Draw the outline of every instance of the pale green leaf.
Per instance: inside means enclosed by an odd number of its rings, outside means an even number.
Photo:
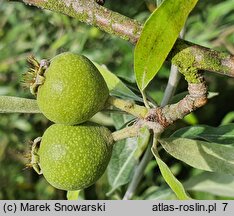
[[[230,174],[234,175],[234,146],[230,145],[225,145],[197,140],[195,140],[184,138],[166,138],[164,139],[160,139],[161,144],[166,151],[174,157],[188,164],[193,167],[204,170],[214,172]]]
[[[142,195],[142,199],[145,200],[173,200],[177,199],[177,198],[174,192],[167,186],[167,187],[162,186],[158,187],[156,186],[152,186],[148,188],[147,189]]]
[[[100,65],[94,62],[93,62],[100,72],[105,80],[111,95],[116,96],[128,98],[130,98],[136,101],[142,101],[142,99],[130,90],[116,75],[109,71],[107,67],[103,65]]]
[[[195,139],[202,139],[205,141],[218,143],[223,144],[234,144],[234,124],[227,124],[229,125],[224,125],[217,127],[213,127],[205,125],[198,125],[190,127],[185,127],[178,130],[174,132],[171,136],[172,137],[186,138]]]
[[[114,122],[115,129],[118,130],[123,128],[127,126],[129,122],[134,121],[135,117],[131,115],[120,113],[111,113],[111,115],[110,115],[112,119]]]
[[[154,155],[160,169],[161,173],[163,177],[166,182],[174,192],[179,199],[182,200],[186,200],[191,199],[187,193],[186,192],[181,182],[174,176],[169,168],[161,159],[156,148],[154,147],[152,147],[152,151]]]
[[[195,176],[192,176],[188,181],[184,182],[184,186],[187,190],[196,191],[207,192],[211,194],[222,196],[230,197],[234,197],[234,176],[230,175],[217,173],[208,172],[204,172],[200,174]]]
[[[113,192],[119,187],[126,184],[131,180],[132,176],[137,164],[139,163],[139,159],[146,148],[149,141],[150,135],[148,129],[144,127],[140,129],[138,138],[130,138],[119,142],[115,144],[113,151],[112,157],[107,169],[108,180],[111,187],[111,188],[107,195],[109,195]]]
[[[155,10],[145,23],[139,39],[135,48],[134,57],[134,68],[137,82],[139,89],[143,91],[159,70],[173,46],[181,30],[182,29],[189,14],[196,4],[198,0],[164,0],[162,4]]]
[[[136,159],[133,157],[136,146],[137,145],[136,138],[132,138],[128,139],[122,140],[114,144],[112,156],[107,168],[107,173],[108,181],[111,187],[109,192],[106,194],[109,195],[122,185],[127,184],[132,176],[132,175],[137,163]],[[130,120],[128,115],[117,114],[113,113],[111,116],[114,121],[116,130],[118,130]]]
[[[114,146],[112,156],[107,168],[107,171],[108,181],[111,187],[110,191],[106,194],[109,196],[112,193],[119,187],[128,183],[130,180],[133,174],[133,172],[138,162],[137,158],[134,157],[135,149],[136,151],[137,143],[136,138],[128,138],[128,139],[117,142]]]
[[[80,190],[76,190],[78,191],[67,191],[67,200],[78,200],[79,196]]]
[[[134,156],[137,158],[139,158],[145,150],[149,142],[150,137],[150,133],[147,127],[144,127],[140,128],[137,139],[137,150],[136,148]]]
[[[0,96],[0,113],[40,113],[36,100],[30,99],[21,98],[17,97],[5,96]]]

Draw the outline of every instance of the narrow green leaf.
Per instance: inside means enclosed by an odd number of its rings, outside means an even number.
[[[40,113],[36,100],[30,99],[21,98],[17,97],[5,96],[0,96],[0,113]]]
[[[234,144],[234,124],[227,124],[229,125],[224,125],[217,127],[213,127],[205,125],[198,125],[190,127],[185,127],[178,130],[174,132],[171,136],[172,137],[184,138],[197,139],[202,139],[205,141],[218,143],[223,144]]]
[[[221,125],[225,125],[230,123],[234,121],[234,111],[231,112],[228,112],[230,113],[226,114],[222,120]]]
[[[161,159],[156,148],[154,147],[152,147],[152,152],[157,162],[160,169],[161,173],[163,177],[166,182],[174,192],[179,199],[182,200],[186,200],[191,199],[186,192],[182,184],[172,173],[169,168]]]
[[[128,98],[130,98],[136,101],[142,102],[142,101],[141,97],[138,96],[129,89],[116,75],[109,71],[107,67],[103,65],[102,66],[94,62],[93,62],[100,72],[104,78],[106,82],[111,95],[116,96]]]
[[[164,139],[160,139],[161,144],[166,151],[174,157],[188,164],[193,167],[204,170],[214,172],[230,174],[234,175],[234,146],[230,145],[225,145],[214,143],[212,143],[184,138],[166,138]]]
[[[4,158],[6,148],[9,142],[9,141],[6,135],[0,131],[0,163],[3,157]]]
[[[192,112],[193,113],[190,113],[183,118],[183,122],[184,120],[187,124],[194,125],[198,124],[198,119],[196,115]]]
[[[196,191],[207,192],[211,194],[222,196],[230,197],[234,197],[234,176],[225,174],[214,173],[208,172],[204,172],[200,174],[195,176],[192,176],[188,181],[184,182],[184,186],[187,190]]]
[[[67,200],[78,200],[79,196],[80,190],[76,190],[78,191],[67,191]]]
[[[198,0],[164,0],[162,4],[156,9],[148,19],[145,24],[140,37],[135,48],[134,57],[134,67],[136,78],[137,83],[140,90],[143,91],[159,70],[173,46],[181,30],[182,29],[189,14],[196,4]]]

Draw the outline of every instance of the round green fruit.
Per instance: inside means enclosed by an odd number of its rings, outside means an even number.
[[[41,140],[36,139],[33,146],[31,163],[34,169],[40,174],[42,173],[47,181],[56,188],[63,190],[78,190],[86,188],[96,182],[103,174],[108,164],[111,157],[113,144],[113,140],[111,132],[105,127],[95,124],[89,124],[85,123],[77,126],[73,126],[57,124],[50,126],[45,132],[41,139]]]
[[[32,92],[37,95],[37,102],[40,110],[48,119],[56,123],[72,125],[78,124],[86,121],[92,117],[95,114],[104,108],[106,102],[109,95],[109,90],[102,76],[98,70],[90,60],[84,56],[68,52],[59,54],[48,62],[46,60],[42,60],[40,64],[35,60],[31,60],[31,64],[33,64],[36,72],[35,80],[31,87]]]

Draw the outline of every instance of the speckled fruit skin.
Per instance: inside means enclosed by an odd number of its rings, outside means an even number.
[[[91,61],[84,56],[68,52],[64,52],[51,59],[49,66],[44,73],[45,81],[38,89],[37,98],[38,105],[42,113],[50,120],[57,123],[72,125],[78,124],[86,121],[92,117],[95,114],[104,108],[105,103],[109,95],[109,90],[101,74]]]
[[[42,137],[42,139],[38,153],[40,163],[39,163],[42,173],[47,181],[56,188],[63,190],[77,190],[85,188],[91,185],[99,179],[104,172],[109,162],[112,153],[113,141],[111,133],[107,128],[96,124],[85,123],[77,126],[73,126],[54,124],[47,129]]]

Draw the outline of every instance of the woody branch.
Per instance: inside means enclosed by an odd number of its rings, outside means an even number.
[[[104,7],[100,5],[94,0],[17,0],[25,3],[26,4],[35,6],[39,8],[46,9],[59,13],[65,14],[69,16],[77,19],[90,25],[95,26],[104,31],[110,34],[115,35],[128,41],[134,44],[137,42],[140,36],[143,26],[142,24],[135,20],[127,17]],[[190,67],[195,67],[200,70],[205,70],[220,73],[229,76],[234,76],[234,56],[227,53],[218,52],[184,40],[178,39],[175,44],[174,47],[166,60],[173,62],[173,64],[179,67],[183,66],[184,59],[189,57],[192,59]]]

